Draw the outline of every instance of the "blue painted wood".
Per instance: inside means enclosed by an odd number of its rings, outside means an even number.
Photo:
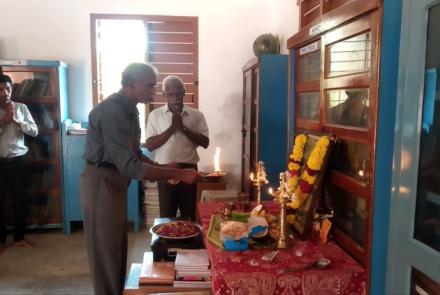
[[[287,155],[290,154],[293,149],[295,132],[294,128],[295,124],[295,85],[296,85],[295,81],[296,55],[296,51],[292,49],[289,52],[290,65],[289,72],[289,78],[288,76],[289,81],[290,89],[288,93],[288,119],[287,124],[288,122],[287,130],[288,134],[287,135]]]
[[[86,137],[85,135],[67,135],[67,127],[74,122],[69,119],[62,123],[62,138],[63,160],[64,204],[63,203],[64,213],[64,231],[67,235],[71,233],[71,221],[82,221],[83,219],[80,204],[80,191],[79,184],[80,174],[84,167],[84,162],[82,159]],[[127,208],[127,216],[128,220],[133,222],[133,228],[135,232],[139,232],[140,220],[139,191],[138,186],[138,181],[132,180],[128,189]]]
[[[59,100],[60,106],[59,104],[60,112],[60,123],[67,119],[68,119],[68,70],[67,66],[63,63],[62,62],[58,68],[58,76],[59,90],[60,102]]]
[[[285,156],[287,147],[286,143],[287,125],[287,109],[288,55],[261,55],[259,60],[260,64],[259,99],[259,111],[258,115],[259,139],[258,151],[259,159],[265,163],[266,171],[268,179],[272,186],[278,184],[279,180],[279,173],[287,169]]]
[[[378,107],[375,171],[374,199],[371,262],[370,294],[385,294],[385,280],[387,267],[388,229],[390,202],[389,196],[391,192],[393,149],[397,91],[401,18],[402,4],[400,0],[398,1],[384,1],[383,8],[383,15],[381,49],[381,56]]]
[[[14,60],[0,59],[0,65],[5,66],[28,66],[49,67],[58,67],[67,68],[67,64],[61,61],[51,60],[53,61],[45,60],[26,60],[18,59]]]

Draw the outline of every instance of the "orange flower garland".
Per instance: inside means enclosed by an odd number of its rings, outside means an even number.
[[[321,170],[322,166],[329,144],[329,139],[327,136],[323,136],[318,140],[309,157],[304,170],[302,174],[300,179],[299,184],[295,189],[295,193],[291,203],[288,206],[295,209],[300,207],[302,203],[306,200],[312,190],[317,177],[317,173]]]
[[[295,138],[295,142],[292,153],[289,157],[289,161],[288,166],[289,176],[287,180],[288,192],[294,192],[297,186],[300,172],[301,164],[304,153],[304,148],[307,141],[307,136],[304,134],[300,134]]]

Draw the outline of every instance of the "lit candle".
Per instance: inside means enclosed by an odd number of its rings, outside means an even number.
[[[215,172],[219,172],[222,171],[220,167],[220,155],[221,151],[220,147],[216,147],[216,151],[214,157],[214,170]]]
[[[271,187],[268,189],[268,193],[271,195],[273,195],[273,189]]]
[[[252,171],[250,174],[250,180],[254,181],[252,180],[254,180],[254,175]]]

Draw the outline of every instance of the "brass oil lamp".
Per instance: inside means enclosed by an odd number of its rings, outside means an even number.
[[[269,192],[280,204],[280,213],[279,217],[280,227],[279,235],[276,247],[279,249],[286,249],[293,246],[294,242],[292,238],[288,235],[287,230],[287,203],[292,197],[292,193],[289,193],[287,189],[286,174],[284,173],[280,173],[280,185],[278,189],[275,193],[269,188]]]
[[[265,170],[264,164],[262,161],[258,161],[256,167],[256,173],[255,177],[253,171],[250,175],[250,179],[252,183],[256,188],[257,192],[257,205],[258,205],[262,204],[261,197],[261,186],[268,183],[267,176]]]

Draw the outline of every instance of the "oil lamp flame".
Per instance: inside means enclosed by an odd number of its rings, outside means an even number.
[[[221,149],[220,147],[216,147],[216,149],[214,157],[214,171],[217,172],[218,172],[222,171],[220,167],[220,157]]]
[[[273,189],[271,187],[268,189],[268,193],[273,196]]]

